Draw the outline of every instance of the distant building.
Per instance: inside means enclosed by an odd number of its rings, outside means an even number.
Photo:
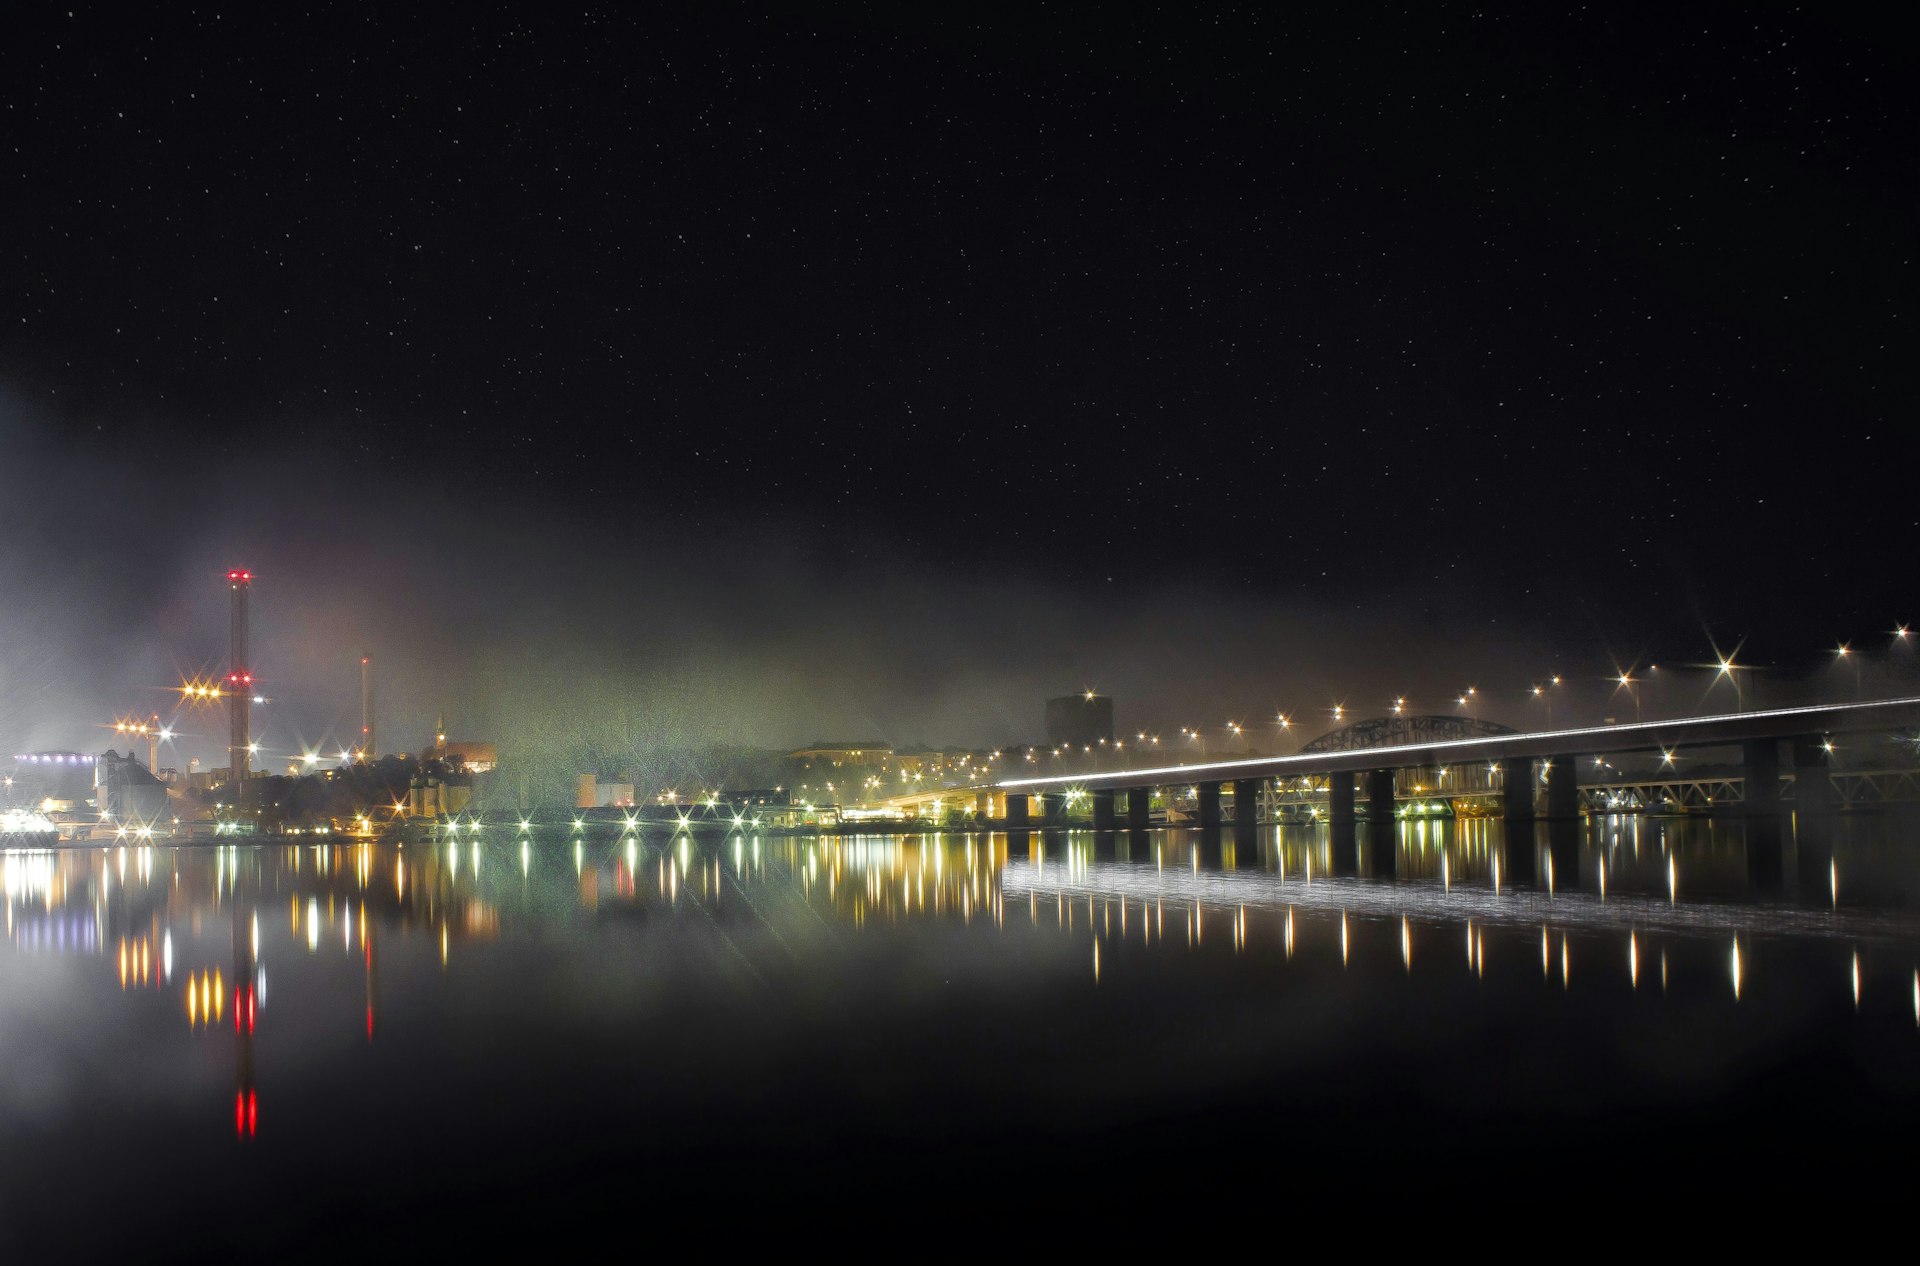
[[[429,758],[439,760],[452,767],[471,774],[490,773],[497,766],[497,748],[494,742],[442,742],[429,752]]]
[[[491,742],[448,742],[445,717],[443,712],[436,719],[435,742],[421,754],[422,761],[439,761],[459,771],[470,774],[490,773],[497,765],[497,746]]]
[[[630,782],[617,782],[601,783],[594,774],[582,774],[577,777],[576,808],[587,809],[607,807],[632,808],[635,804],[635,785]]]
[[[1052,698],[1047,701],[1045,711],[1045,726],[1049,744],[1079,747],[1113,742],[1115,735],[1114,709],[1112,698],[1089,691],[1082,694]]]
[[[0,785],[0,804],[37,806],[46,811],[73,812],[86,807],[94,797],[94,756],[62,750],[16,754],[12,771]]]
[[[131,751],[123,757],[110,750],[101,754],[94,763],[95,800],[98,810],[115,822],[153,823],[170,814],[167,787],[135,759]]]
[[[407,816],[432,818],[455,815],[465,810],[471,803],[472,785],[463,779],[442,780],[436,776],[416,776],[411,780],[407,805]]]

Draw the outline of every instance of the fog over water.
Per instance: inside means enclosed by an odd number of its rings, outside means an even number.
[[[228,566],[253,569],[253,666],[267,693],[255,726],[270,755],[352,742],[359,724],[358,656],[375,656],[381,748],[419,749],[442,710],[456,736],[497,739],[509,765],[539,751],[551,764],[640,751],[878,739],[896,746],[1000,746],[1039,738],[1042,699],[1090,687],[1116,697],[1121,731],[1247,725],[1245,745],[1270,751],[1283,742],[1273,719],[1286,711],[1308,736],[1332,726],[1330,704],[1344,702],[1350,717],[1380,714],[1400,694],[1421,710],[1449,712],[1465,682],[1481,683],[1476,713],[1518,725],[1539,724],[1523,683],[1564,670],[1561,720],[1630,708],[1604,678],[1607,664],[1646,662],[1641,645],[1611,651],[1599,620],[1565,622],[1557,609],[1503,611],[1502,590],[1466,587],[1413,601],[1394,593],[1397,570],[1362,567],[1326,578],[1248,571],[1244,584],[1127,563],[1056,564],[1043,549],[1045,508],[1012,510],[1007,535],[1034,534],[1030,558],[1010,562],[1002,540],[975,565],[901,541],[758,507],[745,489],[735,510],[677,506],[671,485],[636,475],[626,493],[598,487],[571,504],[510,484],[422,476],[344,457],[313,439],[272,441],[263,456],[86,466],[91,449],[14,400],[1,412],[0,457],[10,492],[1,508],[0,731],[6,750],[100,749],[113,716],[168,710],[181,679],[225,670]],[[211,713],[181,720],[177,756],[224,764],[222,718]],[[1732,707],[1732,693],[1681,671],[1660,708]],[[1779,702],[1835,686],[1811,668],[1765,685]],[[1912,667],[1892,660],[1874,666],[1876,688],[1900,686]],[[564,768],[538,775],[557,790]]]

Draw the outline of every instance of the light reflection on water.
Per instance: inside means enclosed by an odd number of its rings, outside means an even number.
[[[18,1086],[0,1093],[0,1127],[57,1138],[78,1097],[97,1096],[106,1136],[162,1120],[224,1121],[224,1148],[200,1137],[195,1154],[218,1170],[258,1147],[284,1177],[309,1163],[273,1149],[313,1143],[343,1111],[373,1146],[415,1107],[394,1089],[436,1069],[507,1078],[580,1058],[675,1069],[679,1096],[706,1103],[722,1083],[780,1085],[845,1040],[835,1026],[878,1027],[863,1058],[920,1069],[871,1107],[889,1122],[946,1112],[945,1101],[1011,1100],[999,1131],[1081,1097],[1118,1121],[1180,1112],[1184,1095],[1260,1095],[1241,1069],[1276,1061],[1311,1079],[1337,1078],[1338,1059],[1376,1058],[1357,1026],[1364,1017],[1428,1060],[1458,1059],[1519,1026],[1561,1043],[1566,1000],[1588,999],[1590,1025],[1631,1027],[1661,1049],[1700,1017],[1738,1007],[1744,1028],[1715,1030],[1732,1063],[1805,1044],[1809,1030],[1853,1043],[1872,1025],[1871,1065],[1897,1081],[1920,1068],[1920,838],[1881,820],[1844,823],[1827,838],[1755,832],[1736,824],[1625,819],[1507,838],[1499,822],[1405,823],[1390,842],[1336,844],[1324,828],[1272,828],[1241,842],[1196,833],[677,838],[514,831],[425,845],[346,844],[82,849],[0,855],[7,937],[0,949],[0,1058],[58,1088],[46,1102]],[[1622,1102],[1663,1092],[1661,1077],[1618,1059],[1590,1037],[1566,1057],[1590,1076],[1619,1078]],[[511,1108],[492,1101],[436,1127],[447,1140],[486,1135]],[[1166,1049],[1140,1015],[1210,1034],[1203,1050]],[[922,1049],[952,1022],[968,1035],[964,1069]],[[1087,1067],[1155,1069],[1173,1060],[1185,1080],[1085,1077]],[[115,1060],[59,1063],[75,1047],[116,1051]],[[957,998],[953,1020],[926,1013],[930,999]],[[1358,1091],[1329,1101],[1347,1114],[1367,1111]],[[1653,1000],[1656,1011],[1619,1012],[1620,996]],[[1276,1007],[1292,1017],[1283,1036],[1269,1030]],[[1014,1102],[1047,1086],[1044,1109]],[[540,1093],[575,1107],[563,1082]],[[1910,1098],[1887,1121],[1912,1120]]]

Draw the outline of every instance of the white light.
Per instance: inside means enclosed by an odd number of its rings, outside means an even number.
[[[1391,746],[1395,756],[1437,753],[1467,747],[1500,748],[1546,740],[1575,739],[1604,734],[1610,740],[1625,735],[1650,735],[1683,727],[1725,722],[1748,722],[1837,713],[1863,714],[1874,710],[1920,707],[1920,696],[1853,703],[1808,705],[1659,721],[1581,727],[1547,731]],[[1009,780],[994,784],[1000,787],[1041,786],[1058,783],[1114,782],[1159,775],[1187,775],[1199,771],[1257,768],[1322,770],[1330,758],[1353,757],[1354,751],[1316,755],[1261,757],[1131,770],[1122,773],[1043,777]]]

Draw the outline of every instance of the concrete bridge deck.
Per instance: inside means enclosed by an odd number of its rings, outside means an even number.
[[[1480,763],[1498,775],[1505,818],[1574,818],[1581,810],[1576,761],[1584,757],[1643,752],[1667,755],[1686,748],[1739,747],[1745,808],[1752,813],[1778,812],[1782,806],[1780,741],[1791,740],[1797,812],[1820,812],[1839,807],[1832,789],[1829,735],[1891,730],[1920,721],[1920,696],[1844,703],[1821,704],[1639,722],[1484,735],[1427,742],[1406,742],[1275,756],[1004,780],[993,789],[1005,798],[1004,822],[1017,829],[1037,816],[1043,825],[1057,818],[1067,797],[1089,796],[1098,830],[1118,826],[1116,796],[1125,795],[1129,827],[1144,827],[1153,790],[1168,784],[1195,786],[1201,828],[1221,826],[1221,788],[1232,784],[1236,830],[1253,827],[1260,791],[1273,779],[1325,779],[1329,820],[1339,827],[1355,818],[1355,774],[1364,774],[1372,819],[1391,820],[1397,770]],[[1545,812],[1538,802],[1542,781],[1545,785]]]

